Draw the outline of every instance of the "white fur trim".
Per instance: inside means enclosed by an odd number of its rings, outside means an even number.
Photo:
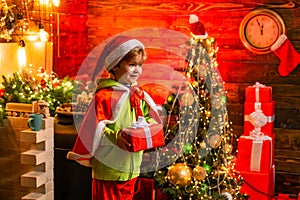
[[[93,155],[89,154],[82,155],[69,151],[66,157],[69,159],[74,160],[76,160],[82,158],[91,158],[92,156]]]
[[[80,164],[87,167],[91,167],[90,158],[92,158],[92,155],[90,154],[82,155],[69,151],[66,157],[67,158],[71,160],[75,160],[76,161]],[[79,160],[83,158],[86,158],[86,160]]]
[[[205,35],[196,35],[191,32],[190,31],[191,36],[195,39],[207,39],[208,38],[208,34],[206,31]]]
[[[131,39],[123,43],[111,52],[110,53],[106,58],[105,61],[105,66],[108,71],[112,69],[126,54],[134,48],[139,46],[143,48],[144,48],[144,46],[140,41],[135,39]]]
[[[198,22],[199,20],[198,16],[194,14],[191,14],[189,20],[189,22],[190,24]]]
[[[280,35],[276,42],[271,46],[271,50],[274,51],[280,47],[285,41],[287,38],[288,37],[284,34],[283,34],[281,35]]]
[[[102,135],[104,129],[107,124],[111,124],[115,123],[118,118],[124,102],[129,95],[130,91],[126,86],[116,86],[118,87],[113,87],[115,91],[116,90],[120,90],[125,91],[122,95],[117,103],[113,113],[112,119],[110,120],[103,120],[98,123],[95,133],[93,141],[92,155],[94,155],[98,148],[101,141]]]

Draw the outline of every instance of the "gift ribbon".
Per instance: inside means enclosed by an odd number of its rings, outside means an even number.
[[[270,123],[274,121],[275,119],[275,115],[270,116],[266,116],[262,110],[261,107],[261,103],[259,97],[259,89],[267,86],[259,83],[260,82],[255,82],[257,83],[251,87],[255,87],[255,97],[256,101],[254,104],[254,112],[253,112],[249,115],[245,115],[244,117],[244,121],[248,121],[253,125],[254,129],[252,132],[259,133],[261,133],[261,127],[265,126],[268,123]],[[260,134],[255,134],[260,136],[262,135]],[[262,134],[263,136],[263,133]]]
[[[255,94],[256,102],[260,102],[259,95],[260,97],[259,93],[259,89],[267,86],[264,86],[266,85],[261,84],[258,82],[256,82],[255,85],[251,86],[254,87],[255,87]]]
[[[144,127],[144,128],[146,139],[147,148],[152,148],[153,146],[152,141],[150,128],[147,126],[148,127]]]
[[[144,117],[140,116],[138,116],[138,120],[137,122],[133,122],[131,126],[131,128],[143,128],[145,133],[146,145],[147,143],[147,148],[152,148],[153,146],[152,140],[151,133],[149,126],[149,125],[146,121]]]
[[[137,116],[143,116],[143,114],[141,108],[140,101],[144,99],[144,93],[142,89],[136,86],[131,86],[130,89],[130,103],[133,108],[135,111],[137,118],[139,117]]]
[[[261,104],[260,102],[256,102],[255,104],[254,102],[255,111],[253,112],[249,115],[245,115],[244,117],[244,121],[249,121],[255,128],[260,130],[260,128],[264,126],[268,123],[270,123],[274,121],[275,119],[275,115],[270,116],[266,116],[261,109]]]
[[[269,140],[270,142],[271,147],[270,148],[270,170],[272,166],[272,148],[273,150],[272,143],[272,138],[269,136],[265,136],[263,133],[259,132],[261,133],[256,133],[249,136],[241,136],[241,138],[249,139],[253,141],[252,145],[250,165],[250,171],[255,171],[259,172],[260,170],[261,163],[262,157],[262,149],[263,141]]]

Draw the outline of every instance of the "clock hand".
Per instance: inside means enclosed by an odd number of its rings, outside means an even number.
[[[263,35],[263,27],[264,27],[262,23],[261,25],[258,19],[256,19],[258,26],[259,26],[261,35]]]
[[[258,19],[256,19],[258,25],[261,29],[261,27],[260,23]]]

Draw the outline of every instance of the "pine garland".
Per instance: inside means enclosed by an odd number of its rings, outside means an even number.
[[[72,102],[72,98],[76,98],[77,94],[79,94],[82,90],[82,83],[79,83],[66,77],[62,80],[57,79],[54,73],[50,75],[43,71],[41,71],[35,75],[31,72],[22,70],[24,71],[14,73],[10,76],[2,76],[2,84],[0,90],[4,92],[0,96],[0,124],[3,124],[3,119],[7,118],[5,110],[6,103],[12,102],[21,103],[31,103],[38,100],[44,100],[49,103],[50,116],[54,116],[56,108],[63,103],[67,103]]]

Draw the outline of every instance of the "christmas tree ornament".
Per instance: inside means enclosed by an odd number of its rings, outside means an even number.
[[[183,163],[177,163],[173,165],[169,168],[168,174],[167,172],[167,178],[170,183],[180,186],[186,186],[190,184],[192,180],[192,171],[190,167]]]
[[[201,185],[202,187],[201,188],[202,192],[207,193],[205,192],[209,189],[208,188],[207,184],[203,184]]]
[[[186,93],[182,95],[181,98],[181,104],[185,106],[190,106],[194,103],[194,99],[193,94],[189,93]]]
[[[206,163],[201,166],[206,170],[207,175],[208,174],[210,174],[211,170],[211,166],[208,164]]]
[[[205,149],[207,146],[205,142],[203,140],[200,144],[200,148]]]
[[[282,34],[277,40],[271,47],[271,49],[275,55],[279,58],[280,62],[278,69],[279,74],[282,76],[286,76],[290,74],[297,66],[300,62],[300,55],[295,49],[290,41],[285,34]]]
[[[214,149],[219,147],[221,145],[222,139],[221,135],[220,134],[210,133],[207,137],[208,142],[211,148],[215,148]]]
[[[0,98],[4,97],[5,93],[5,89],[4,88],[0,88]]]
[[[194,14],[191,14],[189,19],[189,23],[191,24],[190,30],[192,31],[190,33],[193,38],[198,39],[206,39],[208,36],[207,32],[205,30],[204,26],[199,20],[198,16]]]
[[[192,176],[195,180],[200,181],[204,180],[205,179],[207,174],[206,175],[206,170],[202,167],[198,165],[199,166],[197,166],[193,169]]]
[[[188,155],[192,153],[193,149],[193,145],[191,144],[187,144],[183,145],[183,146],[182,150],[184,155]]]
[[[174,94],[172,94],[168,96],[167,99],[167,103],[171,105],[172,105],[175,99],[176,99],[176,95]]]

